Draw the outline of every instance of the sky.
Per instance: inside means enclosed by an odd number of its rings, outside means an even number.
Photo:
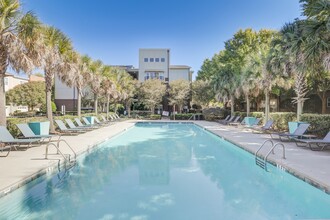
[[[206,58],[210,58],[224,48],[224,42],[231,38],[239,29],[251,28],[255,30],[266,29],[278,30],[286,23],[292,21],[301,15],[299,0],[21,0],[23,11],[33,11],[42,22],[48,25],[57,27],[71,39],[74,47],[81,54],[86,54],[95,59],[99,59],[107,65],[132,65],[138,69],[138,54],[139,48],[171,48],[171,65],[186,65],[191,66],[195,76]]]

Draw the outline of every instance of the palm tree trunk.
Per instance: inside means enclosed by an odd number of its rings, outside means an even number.
[[[97,116],[98,113],[98,97],[96,93],[94,95],[94,111]]]
[[[303,103],[301,100],[298,100],[297,103],[297,121],[299,122],[300,121],[300,117],[302,113]]]
[[[175,120],[175,104],[173,104],[173,120]]]
[[[81,115],[81,90],[78,86],[77,89],[77,93],[78,91],[77,100],[77,114],[80,119]]]
[[[128,116],[129,117],[130,117],[131,109],[130,110],[131,104],[130,100],[129,102],[128,100],[126,103],[126,108]]]
[[[52,89],[53,75],[52,73],[45,70],[45,74],[46,92],[46,114],[48,119],[50,123],[50,132],[53,133],[55,132],[55,128],[53,120],[52,105],[51,101]]]
[[[2,126],[6,126],[6,111],[5,94],[5,88],[4,81],[5,73],[1,72],[0,75],[0,125]]]
[[[326,114],[327,104],[327,102],[326,91],[322,91],[324,92],[319,92],[317,93],[321,100],[322,106],[322,112],[320,113],[325,114]]]
[[[53,115],[52,111],[51,96],[52,95],[51,91],[46,91],[46,99],[47,113],[47,117],[50,122],[50,131],[51,133],[55,133],[55,128],[53,122]]]
[[[231,114],[233,117],[234,113],[234,99],[235,99],[233,94],[230,95],[231,103]]]
[[[108,95],[107,98],[106,113],[106,117],[108,120],[109,115],[109,111],[110,99],[110,95]]]
[[[246,105],[247,109],[246,111],[247,113],[247,117],[249,117],[250,111],[250,102],[249,95],[246,95],[246,101],[247,107]]]
[[[265,121],[268,121],[269,119],[269,115],[270,105],[269,107],[270,101],[269,92],[266,88],[265,93]]]

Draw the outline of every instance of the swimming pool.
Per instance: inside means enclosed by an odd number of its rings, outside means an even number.
[[[71,170],[58,176],[45,176],[36,180],[0,199],[0,219],[130,219],[134,220],[153,219],[286,219],[330,218],[330,196],[283,171],[269,165],[271,172],[266,172],[255,165],[254,158],[251,154],[192,124],[156,123],[138,123],[134,127],[97,147],[94,151],[79,158],[78,164]]]

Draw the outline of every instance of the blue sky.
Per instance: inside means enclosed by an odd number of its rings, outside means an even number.
[[[239,29],[252,28],[256,30],[263,28],[274,29],[278,30],[286,23],[301,15],[299,0],[87,0],[22,0],[23,11],[33,11],[43,23],[54,26],[60,29],[71,39],[76,50],[82,54],[87,54],[93,58],[102,60],[105,64],[114,65],[133,65],[138,68],[138,48],[171,48],[171,65],[189,65],[196,74],[205,59],[211,57],[225,47],[223,43],[234,35]]]

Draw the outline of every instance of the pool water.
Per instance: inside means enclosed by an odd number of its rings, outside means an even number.
[[[158,220],[167,219],[193,220],[232,219],[319,219],[330,218],[330,196],[321,191],[275,167],[269,166],[271,172],[267,172],[256,166],[252,155],[193,124],[155,123],[138,123],[134,127],[97,147],[94,151],[79,158],[77,165],[68,171],[55,176],[45,176],[36,180],[0,199],[0,219],[122,219],[139,220],[154,219]]]

